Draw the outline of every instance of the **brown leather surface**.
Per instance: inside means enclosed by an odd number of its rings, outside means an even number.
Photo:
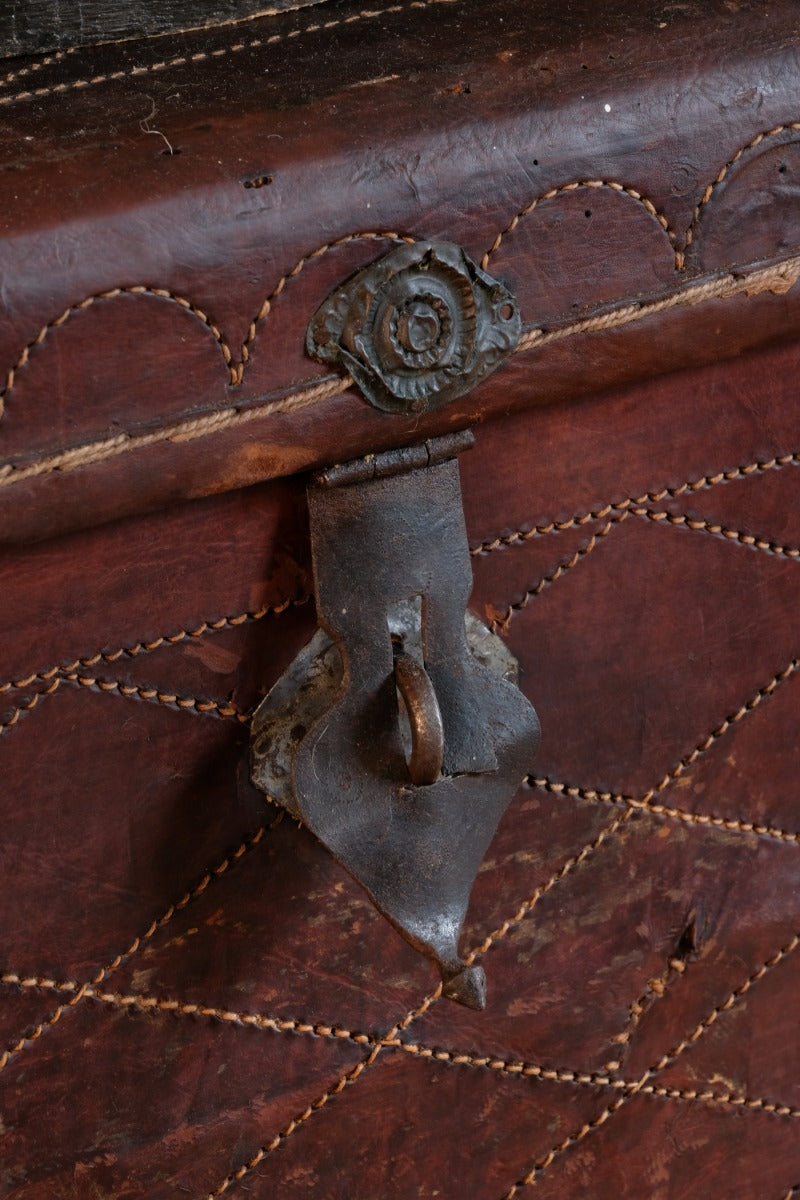
[[[215,1200],[224,1195],[286,1200],[509,1200],[538,1192],[543,1200],[785,1200],[800,1196],[800,974],[798,748],[800,428],[798,424],[798,8],[791,0],[648,3],[541,0],[422,0],[377,6],[333,0],[321,9],[253,22],[246,35],[196,34],[18,64],[0,79],[0,369],[0,541],[0,1196],[9,1200]],[[478,447],[461,460],[475,577],[472,607],[508,639],[543,724],[542,750],[500,828],[475,886],[464,942],[488,972],[488,1009],[479,1015],[441,1000],[433,974],[307,831],[277,813],[249,784],[247,715],[315,630],[302,469],[475,422]],[[528,347],[458,405],[414,423],[375,413],[303,356],[305,323],[331,287],[404,236],[456,239],[518,292]],[[313,404],[297,389],[321,383]]]
[[[474,611],[495,618],[522,666],[522,684],[542,715],[543,747],[497,835],[475,886],[463,950],[477,949],[489,980],[488,1009],[479,1015],[438,999],[433,970],[375,913],[362,892],[305,830],[277,817],[248,784],[246,715],[313,630],[302,481],[273,482],[4,554],[0,642],[1,717],[3,922],[0,931],[0,1194],[12,1200],[249,1196],[262,1200],[409,1200],[438,1195],[497,1200],[527,1195],[666,1200],[779,1200],[800,1193],[800,1041],[798,1037],[800,832],[796,791],[800,462],[795,387],[800,351],[795,345],[485,424],[461,464],[475,574]]]
[[[798,245],[798,9],[793,0],[664,4],[613,0],[598,21],[595,0],[522,4],[515,0],[423,0],[365,8],[353,0],[336,0],[320,9],[268,17],[241,30],[207,32],[80,50],[63,58],[18,64],[0,80],[0,171],[5,182],[0,223],[2,416],[0,420],[0,538],[25,541],[259,481],[520,407],[551,403],[683,367],[717,360],[798,334],[797,263],[790,274],[726,298],[708,298],[605,330],[576,330],[575,320],[660,301],[700,280],[717,287],[750,264],[794,258]],[[403,237],[457,240],[517,290],[527,327],[571,336],[534,345],[459,405],[416,426],[375,413],[351,391],[287,412],[287,394],[328,377],[303,354],[307,318],[336,283]],[[214,417],[200,438],[185,423]]]

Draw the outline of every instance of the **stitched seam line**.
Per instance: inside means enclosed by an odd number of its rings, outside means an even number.
[[[657,208],[654,203],[635,188],[614,180],[589,179],[572,181],[552,188],[532,199],[514,216],[510,222],[495,238],[490,248],[484,253],[481,264],[483,270],[488,270],[490,260],[507,236],[514,232],[522,219],[530,214],[542,203],[567,193],[582,189],[606,189],[628,196],[642,206],[650,216],[656,219],[673,247],[676,269],[681,270],[684,265],[684,256],[676,247],[677,235],[670,225],[666,217]]]
[[[151,687],[145,687],[127,684],[122,681],[102,679],[94,676],[88,677],[73,673],[61,675],[65,682],[103,694],[115,693],[126,698],[130,698],[165,706],[175,710],[188,711],[204,715],[212,715],[222,718],[234,718],[241,723],[247,723],[250,717],[232,704],[216,702],[195,697],[183,697]]]
[[[619,1061],[606,1064],[606,1069],[619,1072],[632,1039],[643,1017],[666,992],[672,982],[686,971],[687,964],[683,959],[671,958],[660,975],[649,980],[644,991],[630,1006],[628,1021],[622,1031],[611,1039],[613,1044],[619,1048]]]
[[[686,810],[642,801],[635,798],[589,788],[576,787],[546,778],[536,778],[528,776],[527,786],[540,788],[553,794],[606,803],[625,805],[634,810],[681,821],[688,824],[719,828],[729,831],[768,837],[779,841],[800,844],[800,833],[784,830],[780,828],[736,819],[731,819],[696,813]]]
[[[358,241],[375,241],[384,240],[413,244],[414,239],[394,231],[366,231],[361,233],[348,235],[322,245],[301,259],[281,277],[273,290],[262,303],[257,314],[250,323],[246,337],[240,347],[240,361],[236,362],[229,342],[219,327],[206,311],[185,296],[172,290],[149,285],[136,285],[122,286],[95,293],[78,303],[66,307],[58,316],[41,327],[33,339],[24,346],[17,359],[7,373],[3,387],[0,391],[0,414],[2,414],[5,400],[13,388],[18,371],[27,365],[34,350],[43,344],[50,333],[68,322],[76,313],[87,310],[100,301],[115,299],[123,295],[137,296],[142,295],[173,303],[193,316],[208,329],[219,348],[229,373],[229,384],[234,387],[242,383],[244,372],[250,357],[250,348],[257,332],[257,327],[268,315],[275,300],[283,291],[288,281],[298,276],[311,261],[321,258],[333,250]]]
[[[122,658],[132,658],[150,653],[166,645],[176,645],[188,639],[198,639],[206,635],[251,622],[258,621],[269,615],[279,615],[289,608],[303,606],[311,600],[310,594],[305,593],[272,605],[265,605],[256,610],[202,622],[196,627],[162,635],[149,641],[141,640],[132,645],[105,652],[101,651],[64,663],[52,665],[44,670],[32,673],[20,678],[6,681],[0,685],[0,694],[10,690],[23,688],[39,681],[48,682],[56,676],[69,674],[81,668],[93,668],[101,662],[113,663]]]
[[[782,295],[796,283],[800,268],[795,257],[770,266],[755,269],[746,277],[739,271],[731,271],[708,281],[688,285],[656,301],[638,301],[552,329],[534,328],[523,333],[517,348],[517,352],[540,348],[568,337],[619,328],[676,307],[691,306],[715,299],[730,299],[742,295],[756,295],[769,290]]]
[[[538,582],[526,591],[520,599],[508,605],[504,613],[496,612],[490,623],[492,631],[503,635],[507,634],[513,615],[526,609],[532,599],[539,595],[550,585],[574,568],[594,551],[599,543],[609,534],[614,526],[620,524],[630,515],[627,510],[608,520],[602,528],[595,533],[568,558],[559,563],[554,570],[540,578]]]
[[[635,497],[627,497],[620,501],[609,502],[594,510],[582,512],[566,520],[549,522],[523,528],[507,535],[498,536],[480,543],[471,549],[470,553],[474,556],[487,554],[506,548],[512,547],[537,537],[557,532],[562,532],[630,510],[643,510],[649,505],[658,503],[666,499],[674,499],[691,492],[707,490],[720,485],[792,466],[800,465],[800,451],[764,460],[758,460],[733,469],[705,475],[686,481],[675,487],[667,487]]]
[[[13,709],[10,716],[0,724],[0,736],[17,725],[20,719],[35,709],[42,700],[54,694],[61,685],[62,681],[59,677],[51,681],[47,688],[24,701]]]
[[[525,782],[530,786],[541,787],[554,794],[564,794],[587,800],[624,804],[627,811],[647,811],[659,815],[676,817],[694,824],[711,826],[772,837],[785,842],[800,844],[800,834],[740,820],[735,821],[716,817],[694,814],[652,803],[670,784],[680,778],[734,726],[753,712],[783,683],[793,676],[800,666],[800,658],[794,658],[735,711],[728,716],[653,786],[638,798],[598,790],[568,786],[545,778],[539,779],[529,775]]]
[[[279,824],[284,814],[282,809],[270,824],[259,828],[251,838],[245,840],[219,864],[206,873],[197,885],[187,892],[150,924],[144,933],[136,937],[126,950],[117,955],[88,982],[79,986],[77,990],[66,1003],[60,1005],[41,1022],[0,1053],[0,1073],[27,1047],[34,1044],[48,1029],[56,1025],[66,1011],[74,1007],[86,996],[88,988],[97,987],[111,976],[123,962],[128,960],[150,941],[155,934],[192,901],[201,895],[213,880],[221,876],[261,841],[265,833]]]
[[[635,811],[629,808],[601,830],[595,839],[586,845],[576,854],[567,859],[560,869],[543,885],[535,889],[531,896],[522,903],[512,917],[506,920],[486,937],[480,945],[471,951],[465,961],[469,966],[478,958],[486,954],[494,943],[502,939],[526,917],[530,914],[541,898],[547,894],[560,882],[598,850],[604,842],[614,837],[621,826],[629,820]]]
[[[207,1200],[216,1200],[259,1165],[312,1116],[326,1106],[349,1086],[355,1083],[362,1073],[370,1067],[385,1048],[393,1044],[398,1035],[427,1010],[441,995],[442,989],[440,985],[415,1008],[411,1010],[375,1045],[367,1056],[339,1077],[335,1084],[316,1099],[294,1118],[248,1160],[230,1174],[214,1189],[208,1193]]]
[[[664,523],[675,526],[681,526],[691,531],[705,533],[738,543],[754,550],[774,556],[783,557],[796,560],[800,558],[800,548],[789,546],[714,522],[684,514],[678,514],[646,508],[633,508],[628,510],[631,515],[644,518],[655,523]]]
[[[66,57],[77,52],[77,47],[69,47],[49,54],[35,63],[12,72],[0,78],[0,88],[6,87],[17,79],[31,75],[50,65],[60,62]]]
[[[416,1009],[412,1010],[385,1035],[368,1056],[351,1069],[341,1075],[335,1084],[309,1105],[283,1129],[257,1151],[255,1155],[230,1174],[213,1190],[207,1194],[206,1200],[215,1200],[243,1178],[273,1152],[306,1121],[356,1080],[371,1065],[386,1046],[393,1046],[396,1038],[441,997],[442,989],[440,984]],[[615,820],[592,843],[570,859],[540,888],[536,889],[532,897],[523,903],[514,916],[486,938],[483,943],[469,954],[465,961],[470,964],[489,950],[494,943],[507,935],[535,906],[541,896],[547,893],[555,884],[583,862],[606,840],[613,835],[627,817],[627,813]]]
[[[416,1056],[456,1066],[466,1066],[497,1071],[520,1078],[533,1078],[538,1080],[572,1084],[584,1087],[600,1087],[625,1093],[633,1093],[663,1099],[673,1099],[757,1111],[792,1119],[800,1117],[800,1109],[764,1098],[744,1096],[740,1093],[732,1092],[720,1094],[710,1089],[676,1089],[650,1085],[640,1086],[639,1082],[615,1078],[603,1072],[582,1072],[564,1068],[545,1068],[538,1064],[517,1060],[508,1060],[490,1055],[470,1054],[433,1047],[423,1044],[398,1041],[397,1047]]]
[[[173,67],[189,65],[222,58],[245,51],[292,40],[311,33],[326,32],[332,29],[395,14],[437,5],[454,4],[459,0],[413,0],[407,5],[396,4],[383,9],[367,10],[348,16],[314,23],[298,29],[241,42],[213,50],[180,55],[143,66],[98,75],[86,79],[76,80],[20,92],[12,96],[0,97],[0,106],[9,105],[21,101],[68,92],[126,78],[135,78],[165,71]]]
[[[722,484],[800,464],[800,453],[796,452],[764,461],[756,461],[734,469],[701,476],[677,486],[606,504],[597,510],[581,513],[565,521],[553,521],[522,529],[481,542],[470,550],[472,557],[481,556],[526,542],[536,537],[564,531],[606,518],[611,514],[619,521],[631,509],[635,516],[647,504],[681,496],[689,492],[708,490]],[[107,652],[98,651],[66,663],[53,664],[47,668],[0,684],[0,693],[29,686],[37,681],[50,682],[59,672],[68,673],[81,668],[92,668],[101,662],[111,663],[122,657],[130,658],[150,652],[168,644],[177,644],[189,638],[196,638],[250,621],[257,621],[270,614],[278,615],[290,607],[305,605],[312,597],[304,594],[259,609],[200,623],[197,627],[161,635],[157,638]],[[794,549],[759,540],[755,544],[756,549],[770,549],[776,553],[783,551],[789,557],[795,557]],[[722,535],[750,544],[748,535],[719,526]],[[580,557],[589,553],[587,544]],[[567,561],[560,566],[562,575],[566,566]],[[687,521],[687,527],[694,527]]]
[[[792,122],[785,124],[780,124],[768,130],[760,132],[746,144],[739,149],[733,156],[719,171],[716,177],[705,189],[698,204],[694,209],[691,221],[686,233],[685,245],[687,249],[692,243],[695,231],[699,222],[703,207],[708,204],[717,188],[722,184],[732,167],[749,151],[755,148],[765,140],[779,135],[785,132],[800,131],[800,122]]]
[[[310,387],[301,387],[280,400],[244,409],[233,406],[196,419],[176,423],[149,434],[136,434],[128,431],[114,437],[84,444],[20,466],[8,462],[0,468],[0,488],[45,474],[72,469],[166,441],[188,441],[278,413],[288,413],[322,401],[349,389],[353,380],[346,375],[339,379],[329,379]],[[638,303],[550,331],[535,328],[524,335],[517,348],[516,354],[576,334],[630,324],[667,308],[698,303],[712,298],[727,299],[744,293],[779,289],[788,290],[800,275],[799,256],[778,265],[757,269],[745,275],[728,274],[701,285],[690,285],[664,300]],[[0,401],[7,395],[17,372],[27,359],[24,350],[7,377]],[[244,357],[241,364],[229,364],[230,382],[240,382],[245,363]],[[27,352],[47,336],[41,331],[28,346]],[[63,323],[69,313],[80,308],[79,304],[64,312],[57,320]],[[351,235],[350,240],[374,235]],[[314,252],[301,261],[305,263],[315,256]],[[149,294],[156,289],[143,288]]]
[[[636,1082],[612,1077],[604,1072],[583,1072],[567,1068],[550,1068],[521,1060],[509,1060],[493,1055],[442,1049],[419,1042],[409,1043],[399,1037],[383,1042],[374,1035],[348,1030],[337,1024],[280,1018],[247,1012],[239,1012],[201,1003],[188,1003],[145,994],[111,993],[72,981],[7,972],[0,976],[0,983],[22,989],[52,991],[73,994],[83,986],[85,997],[108,1007],[130,1009],[145,1013],[159,1012],[195,1018],[200,1017],[221,1023],[280,1033],[290,1033],[333,1040],[346,1040],[360,1046],[384,1044],[414,1056],[452,1065],[492,1070],[521,1078],[530,1078],[585,1087],[590,1086],[625,1092],[638,1086]],[[658,1098],[673,1099],[761,1111],[773,1115],[792,1118],[800,1118],[800,1109],[782,1103],[732,1092],[720,1094],[710,1089],[674,1089],[651,1085],[640,1089],[638,1093]]]
[[[751,987],[794,951],[800,943],[800,935],[795,934],[787,944],[765,961],[737,988],[732,991],[724,1002],[712,1010],[685,1039],[681,1041],[649,1067],[627,1093],[621,1096],[589,1122],[584,1123],[579,1130],[569,1135],[532,1166],[528,1173],[505,1193],[502,1200],[512,1200],[520,1189],[531,1184],[546,1171],[553,1161],[570,1148],[581,1141],[591,1132],[600,1127],[654,1078],[670,1066],[711,1028],[722,1014],[732,1009],[750,991]]]
[[[529,201],[497,236],[489,249],[482,258],[482,269],[487,270],[492,256],[499,248],[505,238],[514,232],[522,219],[533,212],[540,204],[564,193],[582,189],[609,189],[628,196],[642,206],[648,214],[656,220],[668,238],[674,252],[675,270],[682,271],[685,267],[685,253],[694,240],[694,234],[700,219],[702,210],[735,163],[739,161],[743,155],[766,139],[777,136],[783,132],[800,130],[800,121],[779,125],[758,134],[738,150],[731,160],[721,168],[712,182],[707,185],[684,233],[683,249],[678,248],[678,234],[653,202],[636,189],[615,180],[576,180],[550,189]]]

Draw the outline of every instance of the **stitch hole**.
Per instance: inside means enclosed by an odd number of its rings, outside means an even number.
[[[500,307],[499,314],[500,318],[504,321],[508,321],[513,318],[515,311],[514,306],[510,303],[505,303]]]
[[[539,163],[538,159],[534,159],[533,161],[533,165],[538,167]]]
[[[174,157],[180,155],[182,152],[179,147],[174,147],[170,146],[161,151],[161,156],[168,157]]]
[[[696,915],[692,912],[686,925],[679,938],[675,953],[675,957],[680,960],[684,961],[696,952],[698,940],[697,924]]]
[[[584,214],[586,218],[591,218],[592,214],[592,211],[587,209]]]
[[[778,173],[783,174],[787,173],[787,167],[785,163],[782,163],[778,168]]]
[[[274,175],[265,174],[243,181],[243,186],[247,189],[257,189],[262,187],[271,185],[274,180]]]

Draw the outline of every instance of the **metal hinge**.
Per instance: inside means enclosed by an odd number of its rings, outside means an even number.
[[[256,710],[252,733],[254,783],[314,831],[409,942],[438,963],[447,997],[479,1009],[486,1003],[483,968],[459,956],[458,943],[473,882],[500,819],[531,764],[539,743],[539,724],[532,706],[516,686],[516,663],[502,642],[467,609],[472,580],[456,455],[473,444],[471,432],[463,431],[407,448],[369,456],[317,473],[307,486],[319,631]],[[462,392],[493,369],[520,336],[516,304],[505,288],[478,270],[457,247],[425,244],[399,249],[337,291],[310,324],[309,342],[344,364],[372,401],[384,408],[430,408]],[[456,360],[467,374],[450,369]]]

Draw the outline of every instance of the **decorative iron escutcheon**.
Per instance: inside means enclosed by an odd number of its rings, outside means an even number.
[[[485,977],[480,965],[460,958],[458,944],[473,882],[500,819],[530,766],[539,744],[539,724],[534,709],[516,686],[517,664],[502,642],[467,610],[472,578],[456,455],[473,444],[472,433],[464,431],[407,448],[370,456],[316,473],[307,487],[319,631],[259,706],[252,723],[253,782],[311,829],[369,894],[374,903],[412,945],[438,963],[446,996],[477,1009],[485,1006]],[[337,290],[328,305],[336,320],[316,314],[308,338],[316,339],[320,329],[349,328],[351,344],[365,354],[358,373],[347,356],[342,359],[361,386],[367,358],[367,328],[373,349],[381,337],[406,339],[423,358],[416,375],[446,372],[449,393],[458,386],[447,364],[437,366],[423,350],[441,342],[442,358],[452,352],[481,379],[489,369],[479,347],[493,346],[493,366],[504,338],[508,354],[520,336],[516,305],[505,288],[485,275],[456,247],[423,244],[396,251]],[[419,391],[407,363],[402,372],[393,357],[376,382],[383,408],[387,388],[403,409],[435,406],[442,391]],[[434,294],[461,306],[447,323]],[[405,275],[400,291],[386,265],[393,263]],[[452,282],[455,263],[474,291]],[[463,331],[480,309],[469,347]],[[481,326],[494,319],[502,323],[495,337]],[[430,283],[431,270],[454,284],[449,294],[440,279]],[[447,338],[461,338],[460,349],[446,346]],[[508,324],[516,323],[517,335],[508,340]]]

